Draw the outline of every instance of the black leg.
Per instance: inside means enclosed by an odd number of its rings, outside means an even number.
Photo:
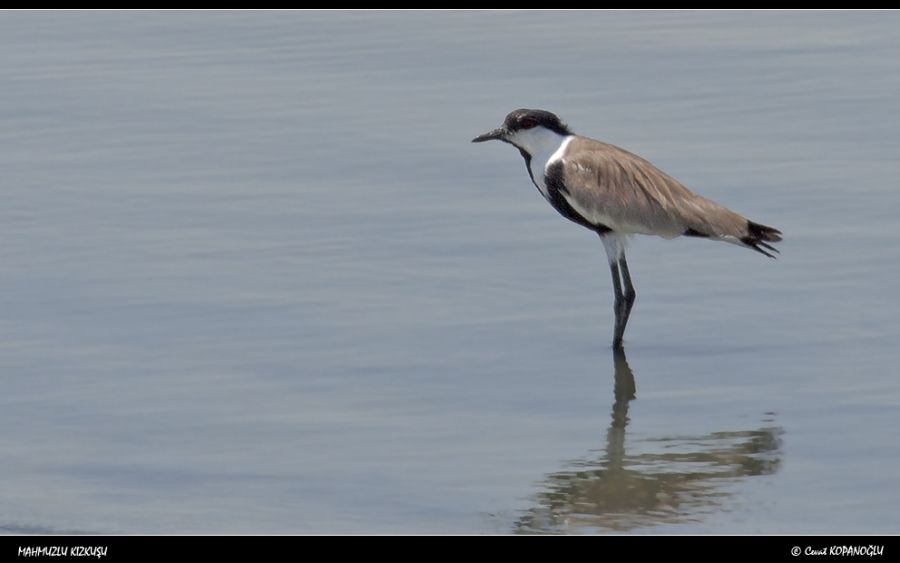
[[[625,303],[624,304],[624,318],[622,324],[623,333],[629,319],[630,315],[636,297],[636,293],[632,283],[630,274],[624,253],[623,253],[619,260],[619,264],[624,284],[624,290],[623,294]]]
[[[619,266],[615,261],[610,261],[610,267],[615,298],[614,305],[615,318],[614,333],[613,348],[618,349],[622,348],[622,340],[626,323],[623,322],[626,305],[626,299],[623,294]]]
[[[612,277],[615,299],[614,306],[615,318],[613,348],[620,351],[623,347],[623,338],[625,330],[636,295],[631,279],[624,253],[623,241],[620,236],[610,232],[602,232],[600,236],[606,250]]]

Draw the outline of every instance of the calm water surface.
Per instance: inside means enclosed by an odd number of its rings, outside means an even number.
[[[0,532],[198,533],[425,532],[480,533],[632,533],[897,532],[900,492],[900,324],[896,294],[899,283],[900,13],[28,13],[0,14],[0,171],[0,374]],[[611,351],[612,294],[601,241],[557,216],[531,186],[519,155],[505,144],[471,145],[469,140],[519,106],[551,109],[580,131],[641,153],[697,191],[786,233],[777,262],[726,244],[638,237],[628,251],[638,295],[623,357]]]

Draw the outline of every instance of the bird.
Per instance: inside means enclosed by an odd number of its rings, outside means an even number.
[[[576,134],[553,113],[545,110],[521,108],[510,112],[500,126],[472,139],[473,143],[497,140],[516,146],[524,159],[529,176],[541,194],[563,217],[599,234],[605,249],[612,277],[614,304],[613,349],[623,349],[623,337],[636,296],[625,254],[625,243],[632,234],[654,235],[669,239],[683,236],[723,241],[754,250],[772,259],[780,251],[771,245],[782,240],[782,232],[775,228],[751,221],[718,203],[696,194],[645,159],[618,146]]]

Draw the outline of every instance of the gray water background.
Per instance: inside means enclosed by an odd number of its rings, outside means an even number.
[[[900,491],[900,337],[897,296],[900,280],[898,160],[900,153],[900,13],[723,12],[648,13],[8,12],[0,14],[0,428],[0,531],[132,533],[593,533],[897,532]],[[729,245],[693,239],[635,238],[627,251],[638,297],[626,338],[627,359],[611,353],[612,293],[601,241],[555,214],[530,183],[519,155],[507,145],[468,143],[519,106],[558,112],[575,130],[640,153],[696,191],[786,233],[778,261]]]

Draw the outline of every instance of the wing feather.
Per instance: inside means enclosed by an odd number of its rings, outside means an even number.
[[[583,137],[577,137],[570,143],[563,165],[564,196],[571,206],[591,221],[606,225],[615,231],[626,234],[650,234],[672,239],[689,231],[704,236],[737,242],[748,234],[748,219],[712,201],[694,193],[644,159],[616,146]]]

